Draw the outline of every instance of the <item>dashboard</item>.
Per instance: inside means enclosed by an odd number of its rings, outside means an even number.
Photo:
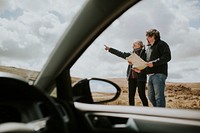
[[[46,94],[37,88],[20,79],[11,76],[1,76],[0,79],[1,88],[0,97],[0,132],[17,132],[15,131],[22,132],[20,131],[27,132],[33,132],[41,130],[46,130],[50,131],[55,130],[59,132],[60,131],[65,131],[65,122],[63,119],[63,115],[67,114],[63,114],[63,110],[61,110],[61,108],[63,109],[62,105],[61,105],[51,97]],[[63,123],[58,125],[56,123]]]
[[[19,101],[15,102],[11,101],[9,102],[0,102],[0,125],[1,123],[10,122],[20,122],[25,123],[39,119],[43,118],[48,117],[49,113],[49,111],[45,104],[41,102],[35,101]]]

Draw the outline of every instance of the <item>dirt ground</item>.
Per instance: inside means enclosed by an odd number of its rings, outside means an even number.
[[[169,108],[174,108],[191,109],[200,110],[200,83],[177,83],[167,82],[165,91],[166,101],[166,107]],[[127,80],[124,78],[115,78],[111,79],[107,79],[114,82],[120,86],[121,90],[121,94],[119,98],[117,100],[106,104],[123,105],[128,105],[128,91]],[[28,78],[29,79],[35,80],[36,77],[38,73],[39,72],[27,70],[17,68],[0,66],[0,71],[3,72],[9,72],[11,73],[20,75],[26,79]],[[141,100],[139,98],[138,93],[136,93],[136,106],[142,106]],[[81,79],[79,78],[72,78],[72,83],[76,82],[77,81]],[[146,88],[146,95],[148,92],[148,88]],[[150,106],[152,106],[150,102],[149,101]]]
[[[176,108],[189,109],[200,110],[200,83],[177,83],[167,82],[166,85],[165,93],[166,101],[166,107],[169,108]],[[128,105],[128,93],[127,80],[125,79],[119,79],[115,78],[117,79],[110,79],[114,82],[120,86],[121,90],[121,94],[119,98],[115,101],[108,104],[126,105]],[[142,106],[142,104],[137,92],[136,93],[136,106]],[[148,92],[148,88],[146,88],[146,95]],[[152,106],[150,102],[149,100],[150,107],[151,106]]]

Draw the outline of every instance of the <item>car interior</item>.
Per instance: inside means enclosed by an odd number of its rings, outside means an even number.
[[[82,78],[73,82],[71,72],[72,67],[95,40],[100,35],[119,17],[129,9],[142,1],[139,0],[87,0],[83,5],[59,39],[43,67],[34,80],[28,80],[25,78],[18,75],[5,72],[0,72],[0,83],[2,86],[0,96],[0,133],[9,133],[13,132],[20,133],[78,133],[82,132],[93,133],[172,133],[199,133],[200,129],[200,110],[195,110],[164,108],[134,106],[112,105],[106,104],[117,99],[121,93],[121,89],[116,83],[104,78],[100,78],[95,76]],[[110,96],[106,99],[102,99],[105,94]],[[92,65],[87,67],[91,70]],[[106,88],[106,92],[101,88]]]

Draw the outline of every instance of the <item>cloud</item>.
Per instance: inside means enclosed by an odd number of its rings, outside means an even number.
[[[13,0],[9,1],[1,1],[0,3],[2,8],[0,14],[0,30],[1,28],[0,37],[1,37],[0,44],[0,53],[1,65],[6,65],[25,68],[36,70],[40,70],[44,64],[44,61],[48,58],[50,53],[61,35],[64,31],[66,27],[70,24],[70,20],[72,20],[74,16],[71,14],[75,14],[81,6],[84,1],[76,1],[80,3],[80,5],[73,1],[69,4],[63,4],[64,0],[56,0],[56,2],[51,0],[47,0],[41,1],[42,0],[28,1],[24,1],[20,0],[16,1]],[[67,11],[68,9],[73,9],[68,12]]]
[[[172,81],[199,81],[198,75],[200,74],[200,65],[198,61],[200,57],[200,43],[200,1],[198,0],[146,0],[147,1],[142,1],[132,8],[131,8],[109,26],[93,43],[81,57],[71,70],[72,76],[85,77],[126,77],[127,62],[123,59],[115,56],[109,53],[104,50],[104,44],[122,51],[123,52],[128,52],[133,51],[131,47],[133,42],[138,39],[143,41],[145,45],[147,44],[145,34],[146,30],[153,28],[157,28],[161,34],[161,38],[169,44],[172,54],[172,59],[169,64],[169,76],[167,80]],[[63,4],[64,0],[57,0],[55,1],[49,0],[21,1],[23,0],[13,1],[1,0],[0,3],[0,52],[0,65],[11,65],[36,70],[40,70],[65,28],[73,21],[74,17],[73,15],[79,10],[84,1],[79,1],[69,0],[70,4]],[[7,61],[11,56],[14,60]]]
[[[155,1],[149,0],[145,1],[142,1],[132,8],[125,13],[118,19],[107,29],[103,33],[100,37],[95,40],[94,45],[98,45],[95,47],[90,47],[87,52],[96,51],[90,56],[94,57],[90,58],[92,63],[88,62],[87,61],[87,65],[92,66],[99,66],[95,68],[97,71],[93,73],[98,73],[101,68],[104,71],[98,74],[99,75],[109,77],[126,77],[126,70],[127,62],[106,52],[103,48],[103,44],[107,44],[108,46],[113,47],[123,52],[127,52],[131,51],[131,45],[134,40],[141,39],[146,45],[145,31],[151,28],[157,28],[161,34],[161,38],[168,43],[171,49],[172,55],[172,59],[169,64],[169,72],[168,81],[193,82],[200,81],[198,77],[197,73],[200,73],[200,65],[197,61],[200,56],[200,44],[199,46],[200,38],[199,39],[200,31],[200,1],[196,0],[189,1],[185,0],[164,0],[160,1],[154,0]],[[87,73],[92,73],[91,71],[83,70]],[[85,60],[89,57],[81,57]],[[80,72],[74,72],[73,70],[73,74],[77,74]],[[97,52],[102,51],[104,52]]]

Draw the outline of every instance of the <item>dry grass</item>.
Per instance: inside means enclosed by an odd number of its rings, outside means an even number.
[[[176,108],[187,109],[191,109],[200,110],[200,83],[166,83],[165,95],[166,97],[166,107],[169,108]],[[128,91],[127,80],[125,79],[119,79],[115,78],[117,79],[110,79],[121,87],[121,94],[119,98],[117,100],[106,104],[124,105],[128,105]],[[138,93],[136,93],[136,106],[142,106],[141,100],[139,98]],[[148,92],[148,88],[146,88],[146,95]],[[149,101],[150,106],[152,106],[150,102]]]
[[[166,107],[168,108],[172,108],[189,109],[200,110],[200,83],[177,83],[167,82],[166,85],[165,93],[166,99]],[[129,105],[128,102],[128,83],[126,79],[124,78],[113,78],[111,79],[107,79],[116,83],[121,89],[121,93],[118,99],[112,102],[107,103],[105,104],[120,105],[125,105],[125,106]],[[135,100],[136,106],[142,106],[142,103],[139,97],[138,92],[136,92]],[[72,78],[72,81],[73,83],[81,79],[77,78]],[[146,94],[148,93],[148,89],[146,86]],[[107,96],[104,95],[104,98],[108,99]],[[150,102],[149,100],[149,106],[152,106]]]
[[[200,83],[171,83],[171,82],[166,84],[165,97],[166,95],[166,107],[169,108],[174,108],[193,109],[200,110]],[[120,86],[121,90],[121,94],[119,98],[115,101],[107,103],[107,104],[122,105],[128,105],[128,91],[127,80],[124,78],[114,78],[112,79],[107,79],[114,82]],[[0,66],[0,71],[3,72],[9,72],[11,73],[20,75],[26,79],[30,79],[34,80],[36,77],[38,73],[39,72],[27,70],[12,67],[8,67]],[[142,104],[140,100],[137,91],[136,93],[136,106],[142,106]],[[72,79],[72,84],[73,84],[80,80],[80,78],[74,77]],[[146,89],[146,94],[148,93],[148,89]],[[152,106],[150,102],[149,101],[150,106]],[[109,98],[105,96],[103,96],[106,98]]]

